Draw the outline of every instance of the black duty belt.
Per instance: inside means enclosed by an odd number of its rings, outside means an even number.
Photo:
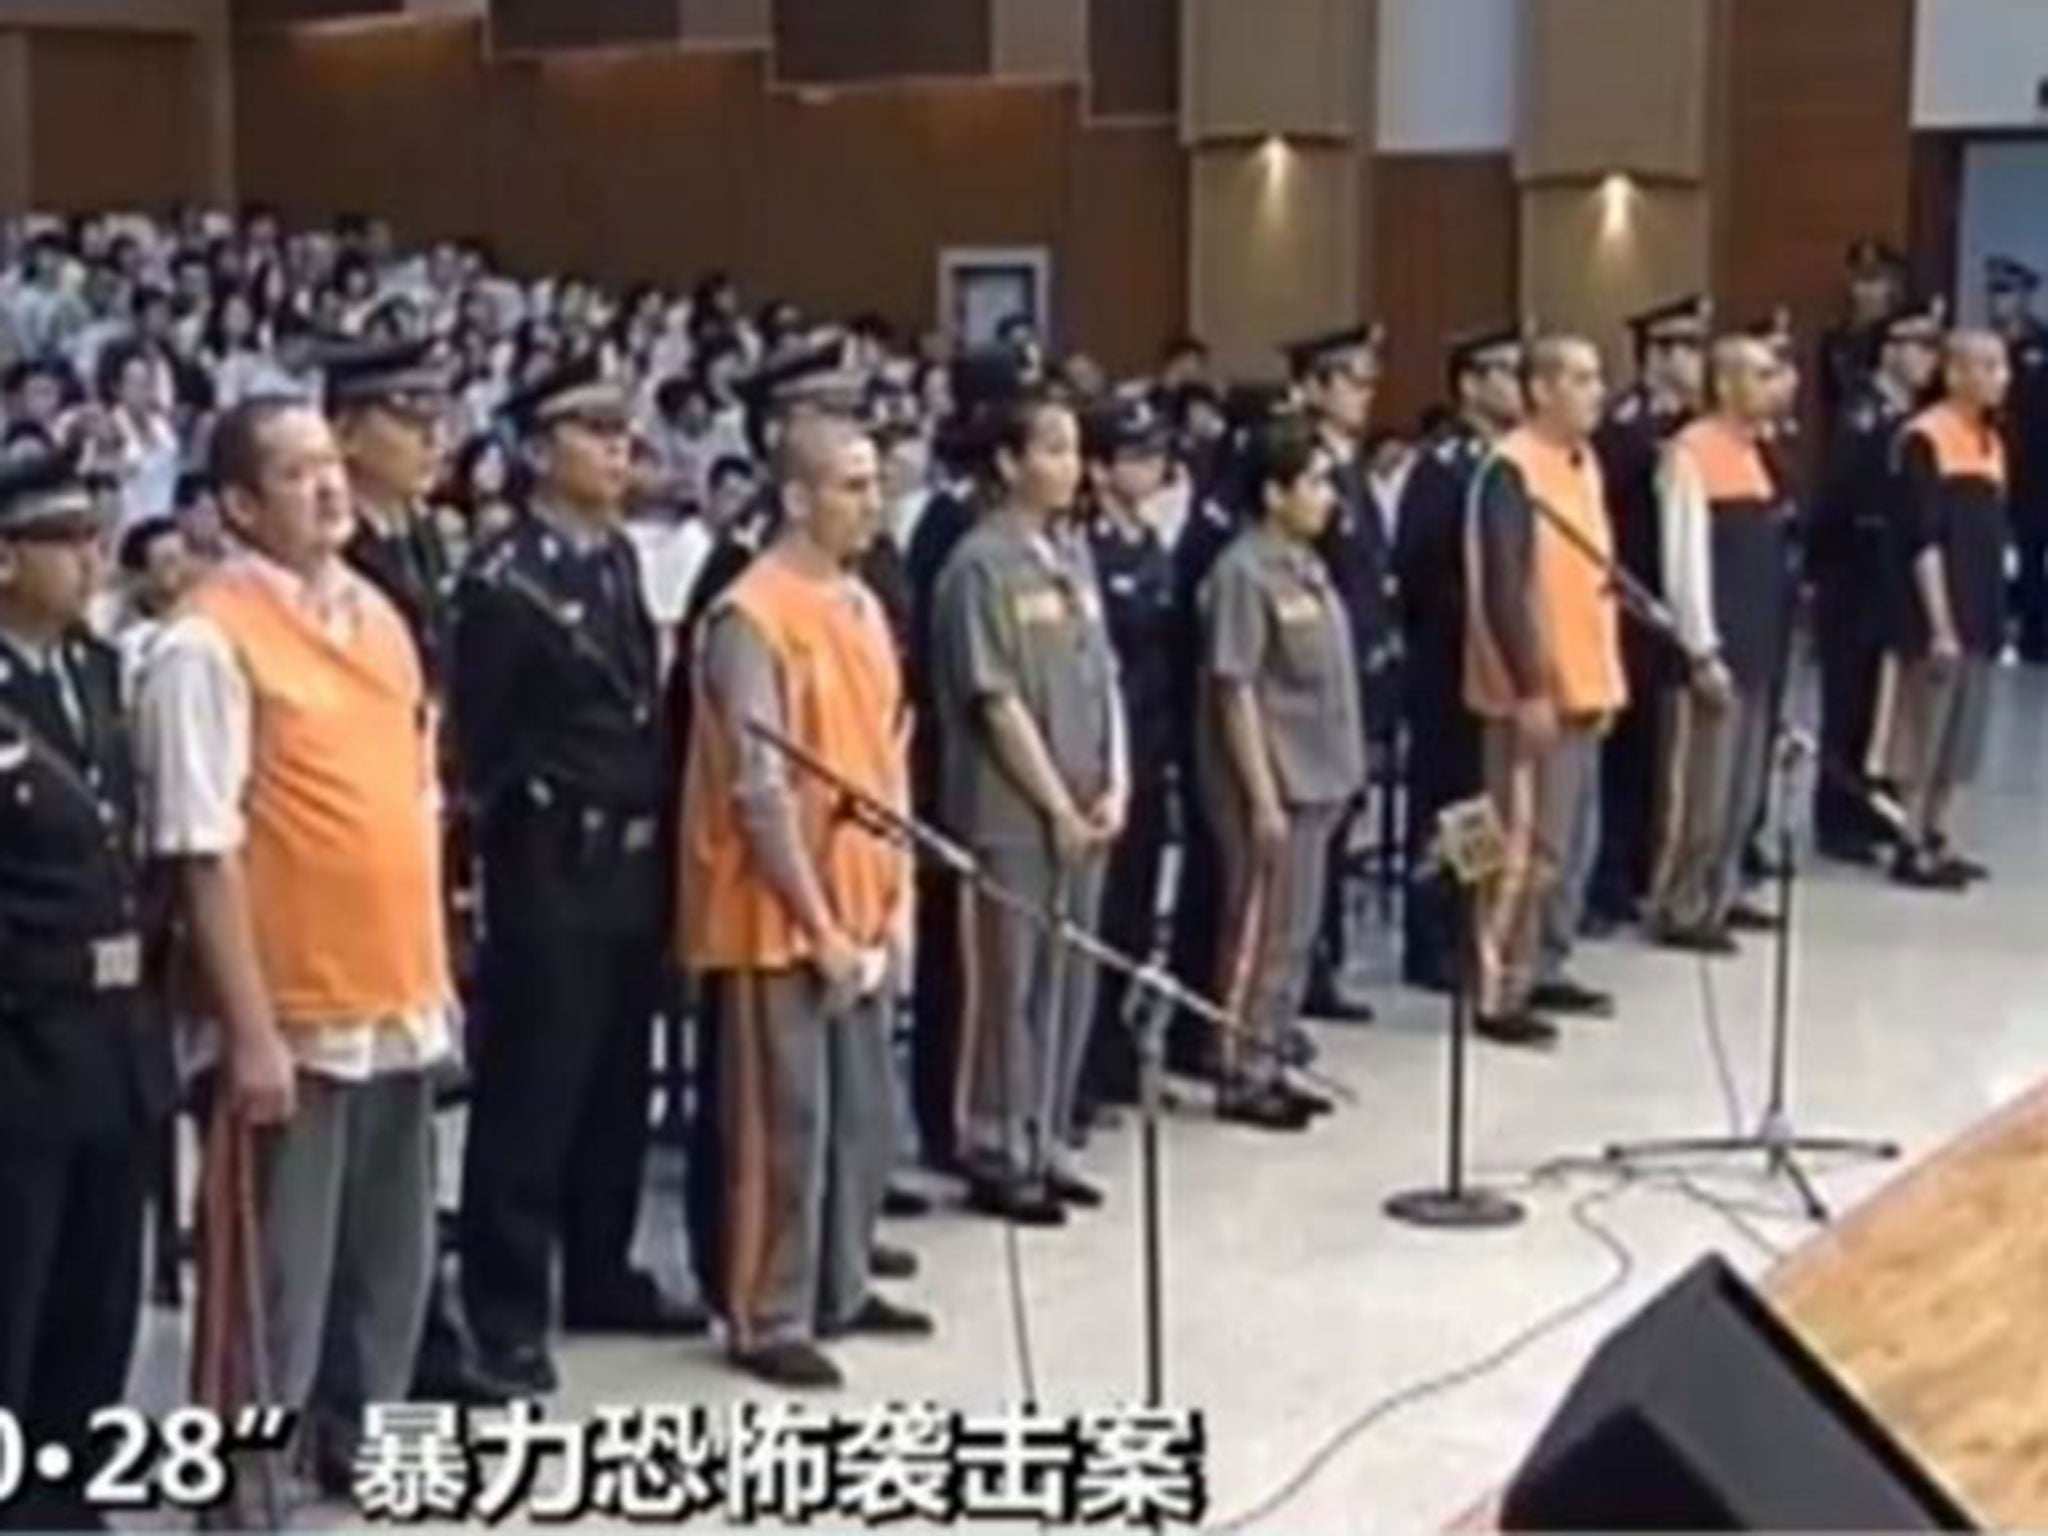
[[[51,943],[27,942],[11,948],[8,958],[8,993],[30,1004],[133,991],[140,987],[142,976],[142,943],[139,933],[127,931],[92,940]]]
[[[659,818],[653,813],[621,810],[576,796],[540,778],[526,780],[509,798],[516,818],[560,829],[584,858],[640,856],[654,851],[659,833]]]

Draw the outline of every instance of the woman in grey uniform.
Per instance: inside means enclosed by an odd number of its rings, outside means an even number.
[[[1095,926],[1107,851],[1121,833],[1127,812],[1129,774],[1113,652],[1086,539],[1069,522],[1081,475],[1079,428],[1073,410],[1053,396],[1030,392],[998,409],[993,455],[998,498],[950,557],[937,586],[934,609],[936,697],[943,748],[942,795],[944,820],[994,880],[1090,929]],[[1102,1196],[1071,1164],[1076,1094],[1093,1014],[1094,968],[1028,918],[985,900],[973,902],[966,932],[959,1113],[960,1143],[977,1210],[1041,1226],[1061,1223],[1067,1207],[1100,1205]]]
[[[1314,546],[1333,514],[1332,460],[1306,423],[1281,416],[1262,427],[1253,439],[1248,486],[1255,520],[1219,560],[1202,593],[1204,668],[1197,771],[1204,806],[1223,849],[1225,941],[1218,995],[1240,1027],[1221,1041],[1220,1117],[1270,1130],[1300,1130],[1324,1104],[1284,1082],[1278,1046],[1303,1002],[1330,844],[1346,805],[1365,783],[1355,659],[1344,607]]]

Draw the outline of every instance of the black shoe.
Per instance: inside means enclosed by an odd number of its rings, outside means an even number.
[[[1777,915],[1746,903],[1737,903],[1727,914],[1727,927],[1733,932],[1776,933],[1783,924]]]
[[[1729,932],[1721,929],[1691,929],[1661,928],[1651,932],[1651,942],[1658,947],[1680,952],[1710,957],[1733,957],[1740,954],[1740,947]]]
[[[1274,1090],[1228,1090],[1218,1100],[1217,1115],[1220,1120],[1268,1131],[1290,1133],[1306,1131],[1311,1117],[1306,1109]]]
[[[1889,876],[1894,883],[1913,889],[1958,893],[1966,889],[1970,881],[1961,872],[1924,851],[1901,849],[1892,862]]]
[[[1552,1049],[1558,1044],[1559,1030],[1546,1020],[1525,1009],[1514,1013],[1490,1016],[1482,1015],[1475,1019],[1473,1029],[1477,1035],[1496,1044],[1527,1049]]]
[[[1294,1084],[1282,1082],[1275,1091],[1287,1103],[1299,1109],[1312,1119],[1334,1114],[1335,1103],[1326,1097]]]
[[[498,1349],[480,1345],[476,1364],[480,1372],[492,1380],[506,1385],[515,1397],[524,1398],[550,1396],[559,1390],[560,1382],[557,1370],[546,1348],[539,1344],[524,1344]]]
[[[917,1191],[892,1184],[885,1192],[882,1205],[882,1214],[886,1217],[900,1219],[911,1219],[928,1215],[933,1208],[933,1202],[925,1195]]]
[[[1024,1226],[1049,1227],[1063,1226],[1067,1219],[1066,1209],[1042,1183],[1018,1178],[978,1177],[970,1180],[967,1201],[969,1210]]]
[[[798,1339],[731,1352],[729,1358],[736,1368],[772,1386],[796,1390],[820,1390],[838,1388],[844,1384],[844,1375],[830,1357],[811,1343]]]
[[[644,1335],[662,1337],[698,1337],[710,1332],[710,1317],[702,1307],[682,1304],[667,1296],[649,1276],[634,1272],[595,1294],[564,1305],[564,1327],[573,1333]]]
[[[1363,1000],[1345,995],[1332,978],[1321,976],[1312,981],[1301,1011],[1306,1017],[1343,1024],[1369,1024],[1377,1017],[1372,1007]],[[1302,1061],[1289,1064],[1306,1065]]]
[[[1956,853],[1945,839],[1938,839],[1931,848],[1938,867],[1971,884],[1982,882],[1990,879],[1991,871],[1987,866]]]
[[[857,1335],[902,1338],[929,1338],[937,1333],[936,1323],[929,1314],[893,1304],[878,1296],[870,1295],[849,1319],[821,1330],[821,1336],[834,1339]]]
[[[870,1274],[878,1279],[899,1280],[914,1278],[918,1274],[920,1266],[916,1255],[906,1250],[877,1243],[872,1245],[869,1258]]]
[[[1616,1001],[1611,994],[1585,986],[1567,977],[1537,984],[1530,994],[1530,1008],[1549,1013],[1603,1020],[1615,1018],[1617,1010]]]
[[[1047,1176],[1046,1187],[1051,1196],[1065,1206],[1084,1209],[1100,1209],[1105,1203],[1105,1193],[1091,1182],[1074,1174],[1054,1171]]]
[[[447,1403],[470,1408],[500,1408],[521,1395],[519,1386],[486,1370],[481,1361],[466,1356],[419,1362],[411,1388],[411,1399],[416,1402]]]

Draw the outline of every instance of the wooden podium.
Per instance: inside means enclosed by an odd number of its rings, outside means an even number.
[[[1985,1528],[2048,1529],[2048,1086],[2043,1084],[1903,1175],[1787,1259],[1763,1283],[1774,1306]]]

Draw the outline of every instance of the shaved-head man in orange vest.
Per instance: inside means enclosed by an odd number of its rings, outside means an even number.
[[[934,1331],[929,1317],[883,1300],[869,1285],[872,1237],[895,1154],[890,1044],[894,981],[907,946],[912,885],[906,851],[849,813],[838,790],[788,760],[771,738],[786,739],[876,802],[902,812],[908,806],[908,720],[895,647],[880,602],[854,569],[881,529],[880,469],[874,443],[850,420],[815,412],[793,421],[779,449],[785,526],[772,544],[709,609],[699,650],[679,856],[679,955],[710,992],[717,1183],[712,1288],[725,1315],[734,1364],[775,1386],[834,1387],[842,1378],[818,1338],[856,1333],[919,1337]]]
[[[1466,703],[1482,721],[1485,782],[1505,831],[1506,867],[1483,893],[1478,928],[1480,991],[1475,1029],[1500,1044],[1554,1045],[1556,1028],[1531,1010],[1543,902],[1559,877],[1590,775],[1598,773],[1599,742],[1628,695],[1619,654],[1619,617],[1603,560],[1613,549],[1613,536],[1600,467],[1589,440],[1600,419],[1604,387],[1599,354],[1589,341],[1553,335],[1532,345],[1527,362],[1528,421],[1500,441],[1479,472],[1467,516],[1469,606],[1464,686]]]

